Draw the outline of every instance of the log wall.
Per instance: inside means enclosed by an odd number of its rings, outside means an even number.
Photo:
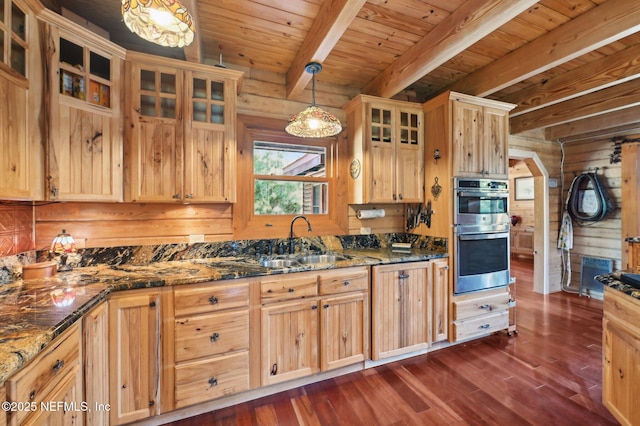
[[[623,269],[622,263],[621,210],[622,203],[621,194],[621,163],[610,164],[610,156],[613,152],[614,146],[612,140],[596,140],[588,142],[576,142],[563,144],[565,154],[563,200],[566,200],[569,188],[575,175],[598,169],[598,175],[611,197],[615,200],[616,210],[601,221],[580,223],[573,220],[574,246],[571,252],[572,286],[579,286],[582,257],[594,257],[614,260],[613,270]]]

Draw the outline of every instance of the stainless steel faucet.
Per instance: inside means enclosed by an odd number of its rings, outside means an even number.
[[[294,254],[295,250],[295,246],[293,240],[294,235],[293,234],[293,228],[294,224],[297,219],[304,219],[306,222],[308,226],[308,231],[311,232],[312,228],[309,220],[303,215],[297,215],[293,217],[293,218],[290,225],[289,244],[289,252],[290,254]]]

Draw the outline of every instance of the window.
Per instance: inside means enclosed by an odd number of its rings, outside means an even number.
[[[328,184],[326,169],[327,148],[323,146],[313,146],[263,141],[254,141],[253,150],[254,204],[254,214],[259,215],[314,214],[328,214]]]
[[[339,158],[346,158],[346,145],[344,141],[338,142],[338,138],[308,139],[296,138],[284,133],[282,120],[260,119],[242,116],[239,127],[246,126],[256,120],[256,128],[242,128],[238,142],[238,200],[233,209],[233,216],[235,232],[234,239],[278,238],[288,236],[290,220],[297,214],[305,214],[313,224],[313,235],[340,235],[348,232],[347,223],[346,182],[339,179]],[[346,171],[341,175],[349,175]]]

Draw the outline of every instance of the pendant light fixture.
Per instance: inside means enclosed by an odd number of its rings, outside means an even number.
[[[312,74],[312,104],[303,111],[291,117],[285,129],[286,132],[297,137],[310,138],[318,138],[334,136],[341,132],[342,128],[340,121],[332,114],[316,106],[315,99],[315,75],[322,70],[322,64],[315,62],[306,64],[305,71]]]
[[[190,13],[178,0],[122,0],[121,10],[124,22],[130,30],[145,40],[167,47],[181,47],[188,46],[194,39],[195,28]]]

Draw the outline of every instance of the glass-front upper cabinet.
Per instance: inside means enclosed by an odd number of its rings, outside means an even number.
[[[111,60],[106,56],[91,50],[66,38],[61,37],[59,50],[60,84],[60,94],[109,108],[111,107],[111,90],[112,86],[111,65]]]
[[[28,43],[27,36],[28,16],[26,12],[26,8],[16,1],[4,0],[0,0],[0,47],[2,50],[2,62],[26,78],[27,66],[27,59]]]

